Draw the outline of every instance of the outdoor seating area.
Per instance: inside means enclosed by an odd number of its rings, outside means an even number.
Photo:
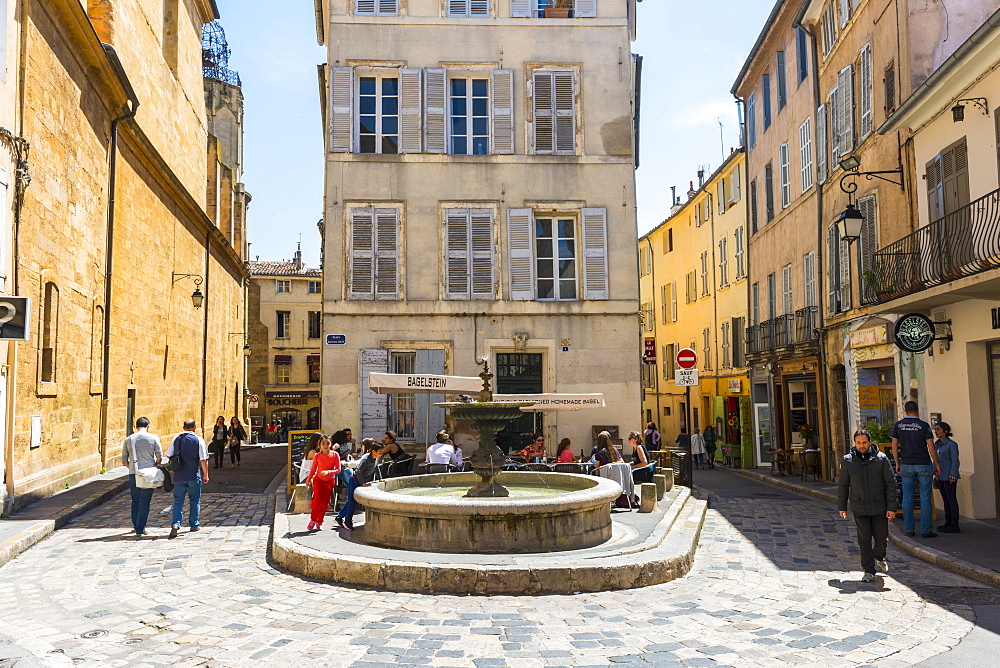
[[[808,480],[810,475],[817,481],[821,476],[821,469],[820,450],[810,447],[794,447],[790,449],[772,449],[768,451],[771,458],[771,475],[790,476],[798,475],[801,480]]]

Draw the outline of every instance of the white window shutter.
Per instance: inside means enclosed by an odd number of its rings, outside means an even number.
[[[872,89],[872,79],[871,44],[867,42],[861,50],[860,59],[860,131],[859,135],[862,140],[871,133],[873,120]]]
[[[828,229],[827,250],[828,276],[828,313],[833,314],[838,313],[838,290],[840,278],[837,270],[838,264],[837,258],[839,250],[838,233],[835,225],[831,225]]]
[[[853,65],[848,65],[838,73],[838,87],[842,109],[840,130],[841,136],[839,147],[841,156],[845,156],[853,150],[854,146],[854,106],[853,83]]]
[[[352,67],[331,67],[329,80],[330,90],[330,127],[329,148],[330,152],[351,152],[353,148],[352,143],[353,133],[353,100],[354,76]]]
[[[388,396],[379,394],[369,387],[369,373],[373,372],[384,373],[388,372],[389,356],[389,349],[359,349],[359,389],[358,394],[360,413],[360,438],[379,438],[384,435],[388,421]]]
[[[560,154],[574,154],[576,150],[575,95],[574,72],[553,72],[553,83],[555,104],[554,117],[555,139],[555,151]]]
[[[597,17],[597,0],[575,0],[574,17],[578,18]]]
[[[555,146],[553,78],[553,73],[548,71],[537,71],[533,73],[532,90],[533,128],[533,152],[537,154],[550,154],[554,152]]]
[[[584,299],[591,300],[609,300],[609,284],[607,246],[607,219],[606,208],[582,208],[583,226],[583,288]]]
[[[399,298],[399,279],[401,258],[399,256],[399,212],[395,209],[375,209],[375,300],[395,300]]]
[[[421,121],[421,69],[400,69],[399,74],[400,110],[399,149],[400,153],[421,153],[421,138],[422,134]]]
[[[490,15],[490,0],[469,0],[469,16],[474,17],[488,18]]]
[[[372,16],[376,15],[376,0],[355,0],[355,15]]]
[[[470,228],[470,253],[471,299],[490,300],[495,299],[494,248],[494,236],[493,213],[492,209],[472,209],[469,216]]]
[[[670,284],[670,306],[671,322],[676,322],[678,316],[677,293],[677,283],[675,281]],[[672,355],[670,359],[672,360]]]
[[[492,105],[492,128],[491,137],[493,154],[514,154],[513,117],[513,82],[514,72],[510,69],[499,69],[491,71]]]
[[[349,299],[372,300],[374,295],[374,227],[373,210],[369,208],[351,209],[351,222],[349,260],[350,264],[349,271],[350,280],[349,291]]]
[[[850,17],[850,0],[838,0],[838,5],[840,21],[840,27],[844,29]]]
[[[447,153],[448,136],[447,129],[447,71],[443,69],[426,68],[424,74],[425,96],[425,149],[427,153]]]
[[[447,15],[453,17],[464,17],[469,15],[469,6],[470,0],[448,0],[447,3],[448,10]]]
[[[517,17],[532,18],[532,0],[510,0],[510,17]]]
[[[399,0],[377,0],[378,4],[378,14],[382,16],[395,16],[399,15]]]
[[[730,201],[734,203],[739,201],[741,198],[741,173],[739,165],[732,171]]]
[[[862,295],[866,291],[873,295],[876,285],[866,285],[864,278],[864,272],[873,272],[875,268],[875,260],[874,255],[877,250],[877,205],[876,194],[857,199],[858,209],[864,217],[862,224],[859,252],[859,265],[862,278]]]
[[[510,300],[534,300],[534,266],[532,248],[532,209],[508,209],[507,221],[508,233],[508,255],[510,282]]]
[[[800,149],[800,165],[801,187],[803,193],[813,186],[812,132],[811,123],[811,119],[807,117],[800,127],[799,131]]]
[[[817,108],[816,115],[817,123],[816,138],[817,178],[819,183],[824,183],[827,179],[827,161],[828,151],[827,128],[827,120],[826,105],[821,105]]]
[[[841,311],[848,311],[851,307],[852,301],[851,278],[850,245],[845,241],[841,239],[840,246],[840,287]]]
[[[829,126],[828,131],[831,147],[830,151],[829,168],[830,173],[834,173],[840,160],[841,152],[840,147],[842,106],[840,102],[839,88],[835,87],[831,91],[828,105],[829,111]]]
[[[446,237],[445,279],[446,299],[468,299],[470,279],[469,268],[469,211],[465,209],[447,209],[445,213]]]

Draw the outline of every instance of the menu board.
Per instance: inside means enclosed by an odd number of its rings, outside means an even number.
[[[298,483],[299,477],[299,466],[303,460],[304,453],[309,443],[310,438],[316,430],[296,430],[287,432],[288,440],[288,486],[287,490],[290,495],[294,486]]]

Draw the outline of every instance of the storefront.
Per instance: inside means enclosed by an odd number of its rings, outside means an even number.
[[[753,461],[752,444],[752,431],[750,417],[749,381],[746,376],[716,378],[711,379],[713,394],[709,398],[711,402],[711,422],[718,439],[718,447],[717,458],[723,462],[727,456],[734,463],[738,460],[740,466],[750,467]]]
[[[285,429],[320,429],[320,391],[294,391],[272,392],[265,392],[265,401],[267,412],[266,418],[269,424],[277,424],[279,419]]]
[[[818,357],[810,356],[763,363],[752,368],[749,402],[752,401],[754,437],[748,445],[757,467],[770,467],[773,452],[777,450],[789,450],[796,446],[811,446],[819,449],[823,470],[826,471],[830,455],[825,436],[825,412],[819,409],[825,402],[820,390]]]

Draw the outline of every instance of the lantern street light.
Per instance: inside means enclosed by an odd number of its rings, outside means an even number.
[[[203,278],[197,274],[192,274],[172,273],[172,284],[184,278],[193,278],[196,287],[191,296],[193,306],[197,309],[201,308],[203,304],[205,296],[200,290],[200,286],[203,282]]]

